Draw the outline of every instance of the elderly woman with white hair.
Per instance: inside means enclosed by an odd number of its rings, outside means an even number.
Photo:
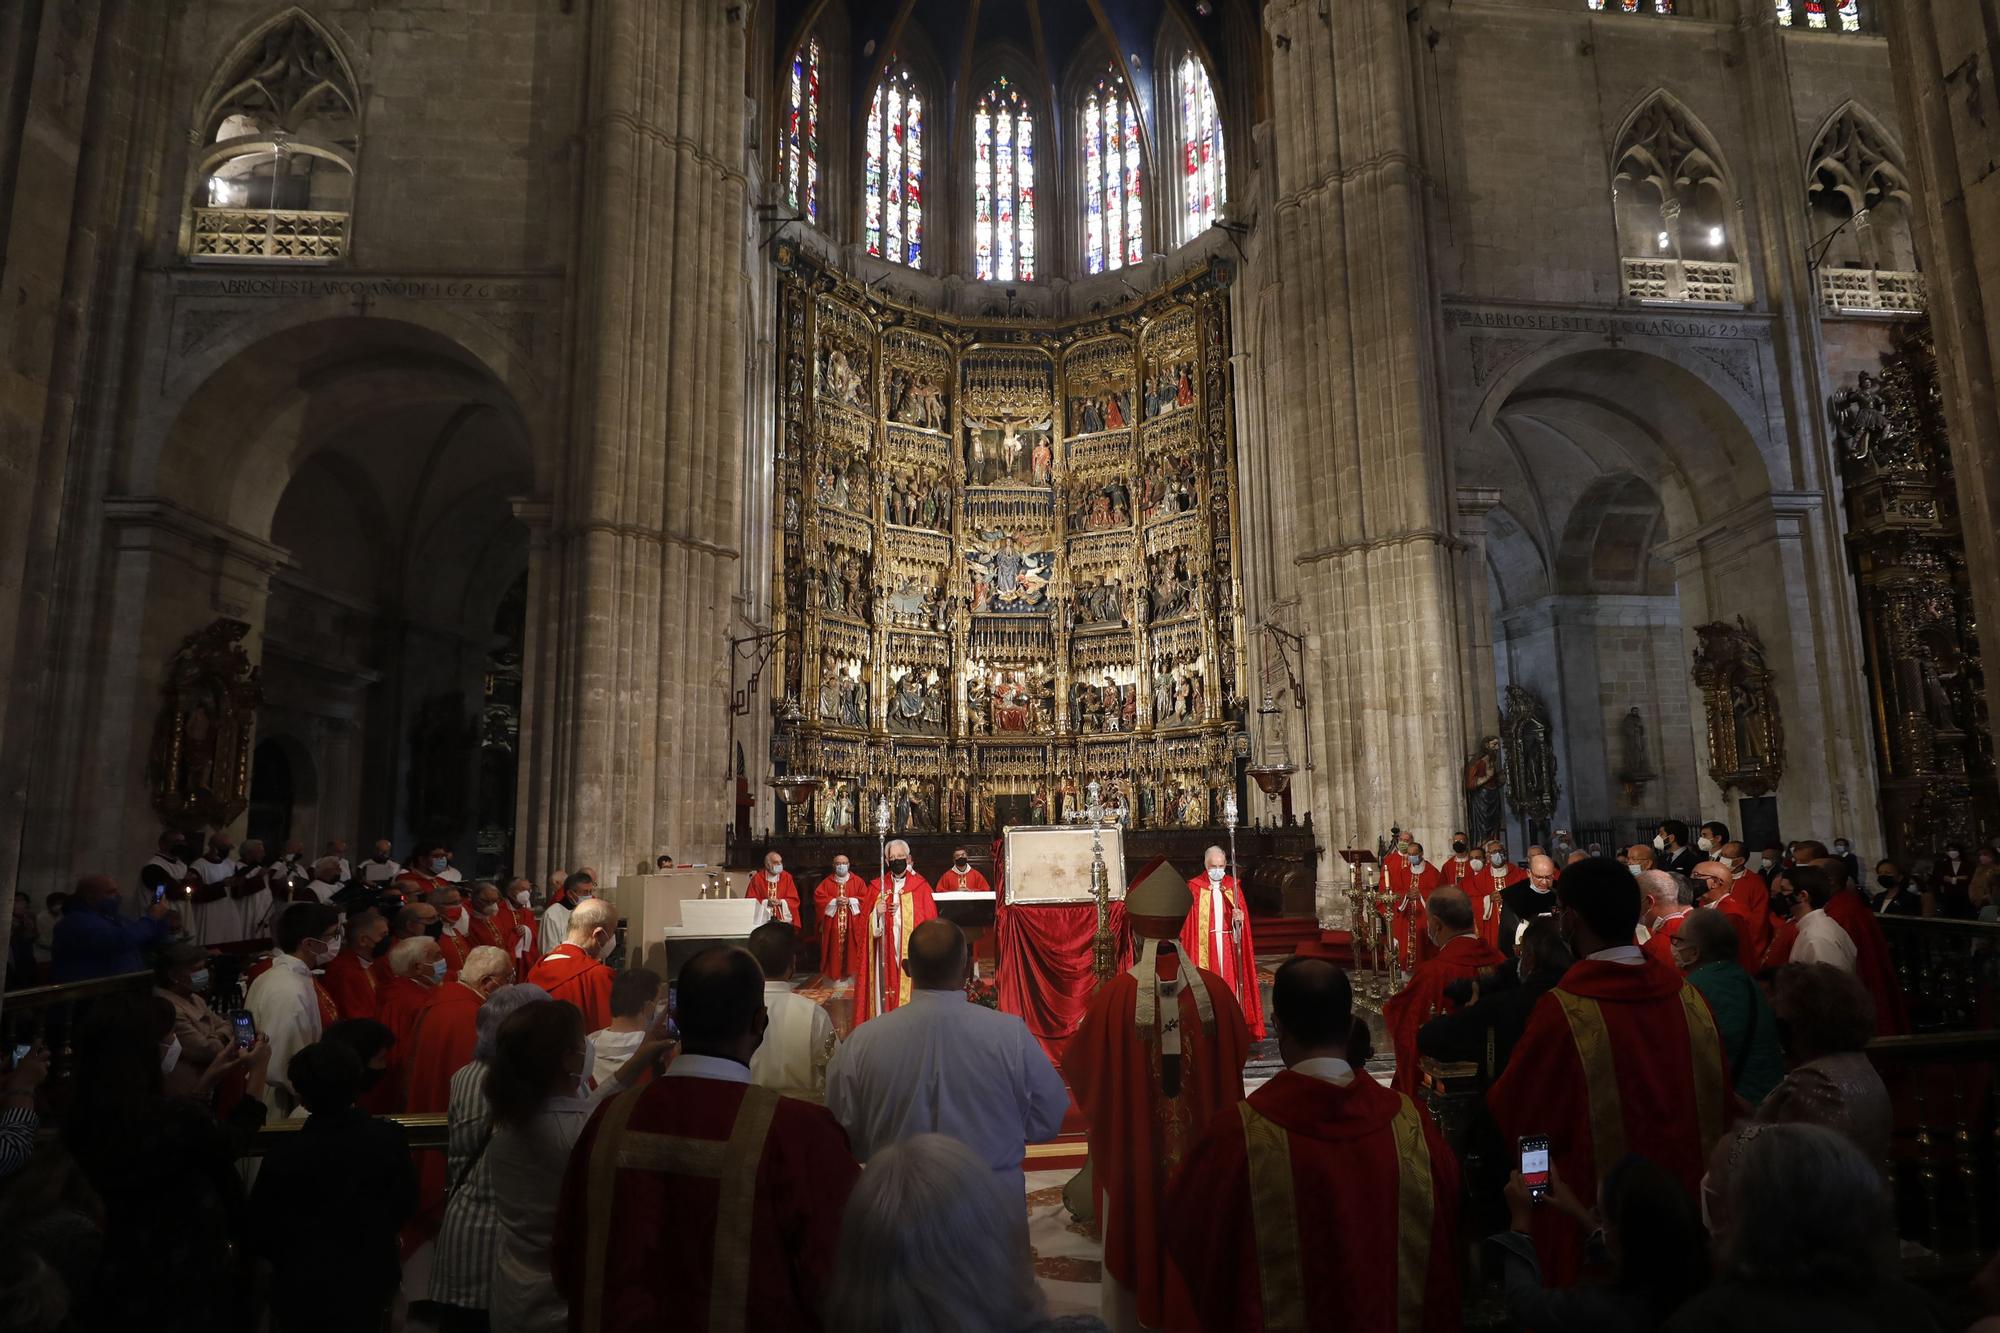
[[[983,1160],[959,1141],[937,1134],[922,1133],[873,1155],[847,1203],[824,1318],[829,1333],[1103,1333],[1107,1326],[1093,1315],[1050,1317],[1035,1275],[1021,1199],[1006,1192]]]
[[[1842,1333],[1943,1333],[1951,1325],[1923,1291],[1901,1280],[1893,1271],[1897,1250],[1890,1197],[1878,1169],[1846,1135],[1820,1125],[1751,1123],[1720,1143],[1703,1186],[1703,1210],[1715,1237],[1723,1280],[1683,1306],[1666,1325],[1666,1333],[1765,1333],[1774,1329],[1811,1329]]]

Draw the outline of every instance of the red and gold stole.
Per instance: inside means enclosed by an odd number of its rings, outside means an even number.
[[[1569,1024],[1587,1091],[1594,1163],[1600,1183],[1628,1153],[1613,1044],[1598,1000],[1558,988],[1553,991]],[[1688,1030],[1703,1160],[1722,1136],[1722,1108],[1726,1099],[1720,1080],[1725,1066],[1720,1037],[1706,1002],[1695,988],[1684,983],[1679,995]]]

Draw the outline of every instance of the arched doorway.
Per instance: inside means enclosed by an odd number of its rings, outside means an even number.
[[[1546,348],[1495,383],[1453,461],[1456,483],[1492,498],[1483,526],[1486,613],[1490,623],[1494,700],[1515,683],[1533,691],[1550,713],[1562,790],[1552,823],[1605,846],[1649,838],[1661,818],[1719,819],[1747,836],[1859,829],[1871,819],[1868,759],[1829,711],[1851,686],[1851,666],[1816,651],[1830,609],[1818,570],[1828,514],[1816,496],[1800,495],[1794,462],[1734,390],[1672,351],[1573,345]],[[1792,777],[1762,802],[1722,790],[1711,777],[1705,701],[1691,677],[1697,626],[1740,618],[1759,636],[1775,675]]]

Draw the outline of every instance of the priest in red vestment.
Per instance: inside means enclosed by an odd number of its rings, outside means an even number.
[[[662,1077],[607,1101],[593,1116],[570,1154],[554,1227],[552,1277],[568,1304],[571,1333],[651,1333],[668,1328],[708,1333],[817,1328],[839,1241],[843,1208],[860,1174],[845,1133],[827,1109],[750,1084],[748,1064],[766,1029],[763,971],[741,948],[715,947],[688,961],[676,979],[682,1050]]]
[[[888,879],[892,889],[885,891],[882,878],[871,882],[866,900],[868,949],[865,988],[855,1010],[855,1023],[898,1007],[910,999],[911,983],[902,968],[902,960],[908,956],[909,938],[917,926],[937,916],[931,885],[912,867],[908,843],[897,838],[886,845]]]
[[[1642,899],[1642,921],[1638,933],[1642,951],[1663,965],[1676,966],[1672,943],[1694,908],[1679,902],[1680,888],[1673,875],[1659,870],[1646,870],[1637,877]],[[1739,939],[1743,928],[1738,923]]]
[[[1191,894],[1169,875],[1154,875],[1135,886],[1125,900],[1126,918],[1141,943],[1135,966],[1098,987],[1062,1056],[1062,1073],[1088,1125],[1089,1180],[1104,1253],[1100,1313],[1113,1330],[1165,1327],[1171,1269],[1166,1260],[1165,1204],[1167,1185],[1212,1117],[1230,1113],[1243,1096],[1242,1070],[1251,1045],[1248,1028],[1228,985],[1216,974],[1183,960],[1177,938],[1192,904]]]
[[[1235,995],[1254,1039],[1261,1040],[1265,1035],[1260,984],[1247,905],[1237,880],[1226,873],[1226,855],[1220,847],[1210,846],[1205,854],[1205,874],[1187,882],[1194,901],[1179,938],[1182,957],[1218,975]]]
[[[388,923],[374,908],[364,908],[348,915],[346,922],[346,942],[342,950],[325,967],[321,981],[323,987],[332,998],[341,1020],[375,1018],[378,1010],[378,988],[383,978],[369,966],[388,937]]]
[[[1381,882],[1391,895],[1391,932],[1396,965],[1406,973],[1412,970],[1420,959],[1420,950],[1428,950],[1428,940],[1424,930],[1426,901],[1439,884],[1438,870],[1426,861],[1420,844],[1410,842],[1406,851],[1391,853],[1383,859]]]
[[[402,1063],[407,1075],[403,1110],[413,1113],[442,1113],[449,1109],[451,1077],[472,1060],[476,1039],[476,1015],[487,997],[513,980],[512,963],[505,951],[493,946],[473,947],[459,975],[435,988],[427,1005],[417,1015],[409,1040],[411,1052]],[[419,1223],[435,1222],[434,1212],[443,1202],[446,1180],[444,1155],[434,1150],[417,1154],[420,1189]]]
[[[1482,873],[1469,877],[1458,886],[1466,891],[1472,902],[1477,934],[1489,945],[1497,949],[1500,945],[1502,895],[1505,890],[1526,880],[1529,876],[1525,867],[1511,861],[1503,845],[1497,840],[1490,840],[1483,848],[1485,867]]]
[[[392,1110],[402,1110],[408,1087],[408,1070],[414,1047],[413,1036],[418,1016],[428,1007],[437,988],[444,983],[445,961],[435,941],[423,936],[396,942],[389,951],[391,978],[379,994],[377,1019],[391,1030],[395,1043],[389,1054],[389,1062],[383,1082],[394,1090],[384,1098],[393,1103]]]
[[[941,875],[935,886],[935,891],[940,893],[963,892],[986,893],[994,891],[982,872],[970,865],[969,849],[961,847],[954,850],[952,866]]]
[[[614,948],[617,919],[616,907],[604,899],[593,897],[581,900],[571,914],[566,941],[544,956],[525,980],[546,989],[552,998],[574,1004],[583,1013],[588,1033],[606,1028],[612,1020],[610,994],[615,978],[613,972],[600,960]]]
[[[1907,999],[1877,916],[1852,881],[1851,869],[1845,858],[1828,856],[1813,863],[1826,872],[1834,890],[1823,911],[1847,932],[1856,949],[1856,975],[1874,1000],[1878,1035],[1899,1035],[1910,1031]]]
[[[1690,873],[1696,884],[1698,906],[1715,908],[1729,918],[1737,931],[1739,947],[1738,964],[1754,975],[1771,941],[1774,927],[1769,909],[1768,894],[1760,877],[1751,876],[1739,884],[1728,862],[1718,860],[1699,862]]]
[[[437,938],[447,965],[447,979],[455,979],[459,974],[474,944],[470,936],[471,912],[464,906],[461,890],[453,883],[443,881],[433,895],[430,903],[437,908],[442,926]]]
[[[1624,867],[1598,857],[1569,866],[1558,879],[1558,919],[1579,957],[1558,986],[1537,1003],[1501,1077],[1489,1090],[1488,1103],[1505,1144],[1533,1134],[1549,1137],[1553,1163],[1566,1184],[1582,1199],[1595,1198],[1602,1178],[1628,1153],[1641,1153],[1669,1171],[1694,1198],[1711,1151],[1730,1120],[1733,1094],[1724,1046],[1706,1000],[1675,969],[1650,959],[1632,942],[1641,910],[1639,886]],[[1548,1286],[1571,1284],[1582,1267],[1586,1237],[1578,1225],[1550,1208],[1537,1210],[1534,1239]]]
[[[800,896],[794,880],[784,868],[781,854],[774,850],[766,854],[763,873],[753,876],[745,892],[745,897],[768,901],[770,919],[796,925],[801,925]]]
[[[441,845],[419,846],[392,883],[393,888],[408,900],[429,899],[439,886],[453,882],[442,877],[449,864],[447,849]]]
[[[1439,884],[1460,887],[1466,877],[1485,868],[1484,849],[1470,849],[1466,833],[1459,831],[1452,834],[1452,856],[1438,865]]]
[[[1440,886],[1430,896],[1426,929],[1430,934],[1434,955],[1418,965],[1403,988],[1385,1003],[1382,1014],[1394,1048],[1396,1064],[1393,1086],[1400,1091],[1414,1093],[1420,1083],[1416,1032],[1435,1016],[1458,1011],[1459,1005],[1445,997],[1446,984],[1456,980],[1488,980],[1507,961],[1504,955],[1477,933],[1471,897],[1462,889]]]
[[[818,923],[821,974],[831,979],[866,975],[868,924],[862,904],[864,883],[853,876],[848,855],[835,854],[831,873],[820,881],[813,894]]]
[[[1275,1026],[1286,1069],[1232,1110],[1215,1115],[1169,1189],[1165,1219],[1168,1252],[1185,1287],[1186,1301],[1169,1311],[1168,1329],[1190,1333],[1264,1329],[1303,1333],[1387,1329],[1401,1333],[1452,1333],[1460,1327],[1457,1162],[1427,1112],[1407,1095],[1383,1087],[1345,1059],[1355,1020],[1348,977],[1328,960],[1293,956],[1279,967],[1272,992]]]
[[[516,976],[524,978],[539,956],[534,949],[535,927],[532,911],[513,908],[496,884],[484,883],[473,892],[467,938],[475,947],[486,946],[497,947],[508,955]],[[509,889],[518,889],[525,899],[532,887],[527,879],[516,879]]]

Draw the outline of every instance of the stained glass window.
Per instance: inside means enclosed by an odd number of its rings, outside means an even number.
[[[1174,67],[1174,85],[1177,93],[1182,205],[1179,242],[1189,242],[1214,223],[1226,199],[1226,187],[1223,134],[1213,89],[1201,60],[1191,53],[1183,54]]]
[[[1663,15],[1672,15],[1675,11],[1675,0],[1587,0],[1588,8],[1594,11],[1608,10],[1626,13],[1636,13],[1645,12]]]
[[[1112,69],[1097,79],[1083,103],[1082,152],[1086,270],[1097,274],[1144,258],[1143,223],[1143,176],[1137,112],[1123,76]]]
[[[922,261],[924,184],[923,99],[909,67],[892,62],[872,99],[867,123],[864,171],[865,195],[864,224],[869,254],[917,267]]]
[[[1859,0],[1775,0],[1778,25],[1782,27],[1802,27],[1809,30],[1835,30],[1843,32],[1859,32],[1861,27]]]
[[[1032,281],[1036,276],[1033,112],[1021,90],[1002,75],[979,99],[974,114],[974,241],[976,278],[986,281]]]
[[[795,52],[790,71],[784,152],[788,202],[794,212],[803,213],[808,222],[817,226],[819,168],[818,140],[821,96],[821,47],[815,35]]]

